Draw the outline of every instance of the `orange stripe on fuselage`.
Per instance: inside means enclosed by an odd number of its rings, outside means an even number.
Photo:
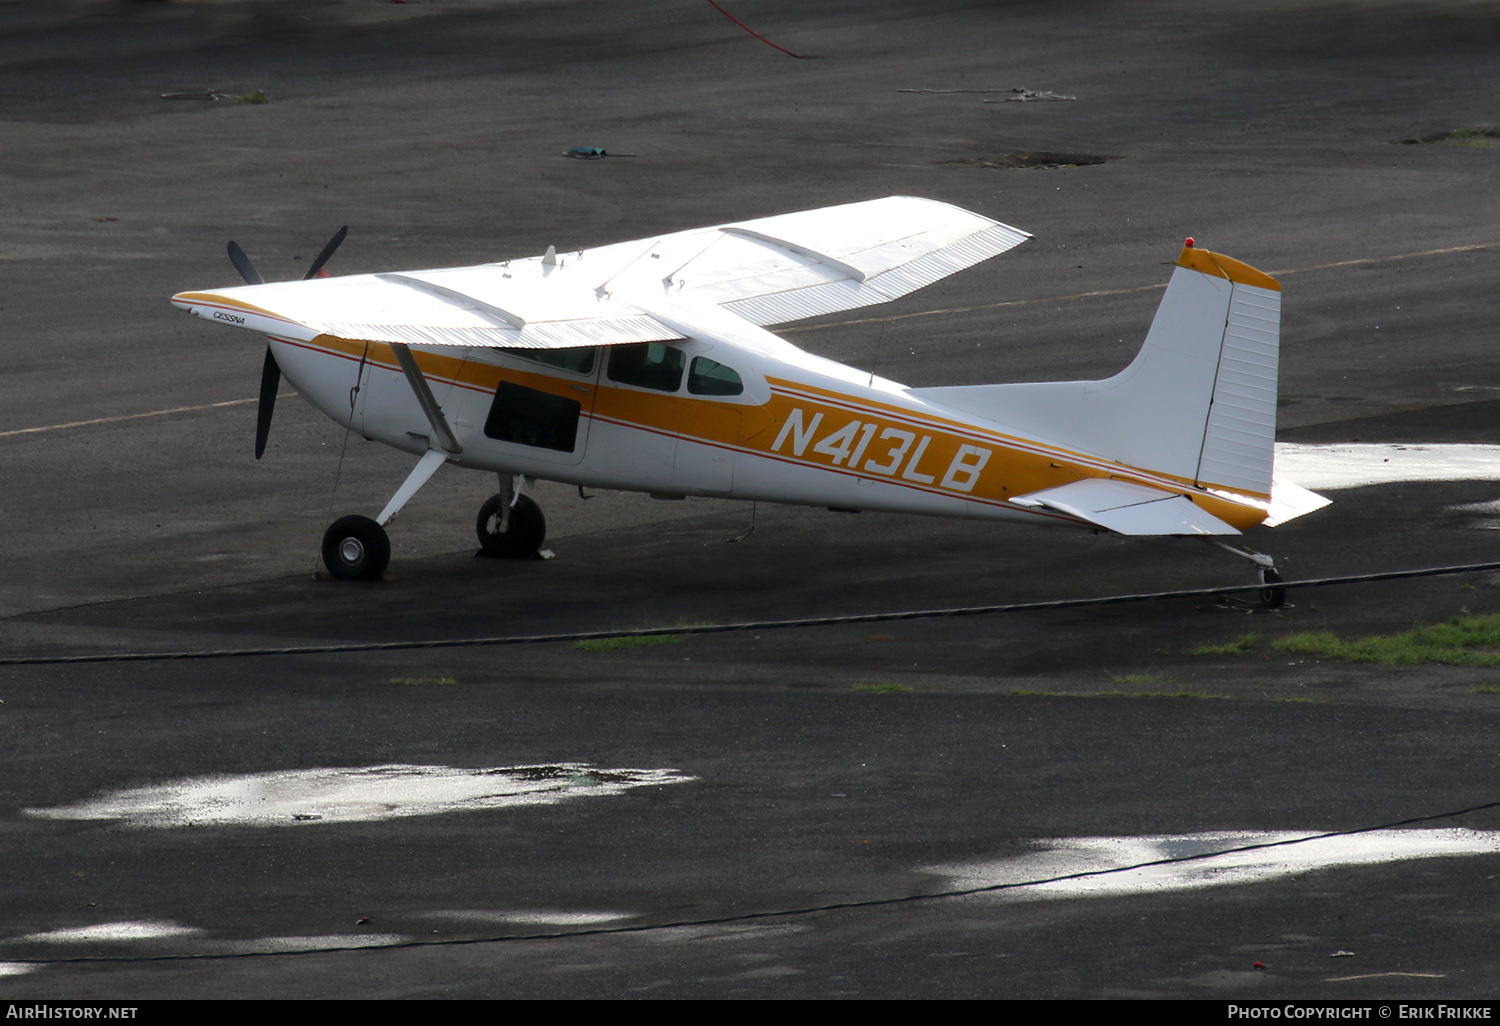
[[[960,445],[989,449],[992,454],[967,496],[996,502],[1085,478],[1110,478],[1188,495],[1197,505],[1240,530],[1261,523],[1267,511],[1255,503],[1267,501],[1267,496],[1246,496],[1243,504],[1206,492],[1183,478],[1134,468],[942,416],[784,379],[771,379],[775,421],[782,425],[794,410],[801,410],[802,427],[819,412],[824,416],[803,456],[828,464],[840,459],[836,453],[817,453],[816,444],[841,430],[850,418],[880,425],[876,439],[891,425],[918,435],[892,469],[890,446],[871,450],[889,454],[874,465],[897,483],[906,484],[907,474],[933,474],[932,466],[950,467]],[[922,438],[931,438],[919,468],[909,467]],[[862,454],[861,471],[870,467],[869,452]],[[783,449],[796,440],[796,431],[783,441]],[[894,438],[897,448],[903,439]]]
[[[773,396],[765,405],[718,402],[710,398],[621,387],[605,380],[583,382],[421,350],[412,350],[420,369],[433,381],[491,395],[503,379],[584,403],[583,415],[599,421],[685,439],[749,455],[888,483],[922,492],[1021,511],[1008,499],[1087,478],[1111,478],[1188,495],[1202,508],[1240,530],[1259,524],[1267,512],[1253,503],[1265,496],[1247,496],[1244,504],[1209,494],[1180,478],[1129,467],[943,416],[788,379],[769,378]],[[320,336],[311,343],[279,341],[351,360],[360,360],[401,373],[389,344]],[[593,402],[585,401],[579,387],[588,387]]]

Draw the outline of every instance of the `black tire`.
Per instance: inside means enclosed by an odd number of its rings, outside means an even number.
[[[375,580],[380,578],[388,565],[390,557],[390,545],[388,535],[380,525],[370,518],[358,515],[351,515],[339,519],[331,525],[325,533],[322,544],[322,560],[333,578],[344,580]]]
[[[508,529],[503,534],[498,532],[505,497],[497,493],[484,503],[479,512],[476,523],[476,530],[481,548],[481,555],[496,558],[526,559],[536,555],[546,537],[545,518],[538,504],[528,496],[521,495],[510,510]]]
[[[1259,594],[1261,603],[1265,608],[1276,609],[1284,606],[1286,599],[1286,588],[1274,586],[1281,583],[1283,579],[1275,569],[1268,568],[1262,571],[1262,583],[1268,586],[1262,588]]]

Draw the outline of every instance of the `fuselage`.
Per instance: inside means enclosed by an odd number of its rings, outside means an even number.
[[[561,350],[411,349],[462,449],[448,461],[462,467],[600,488],[642,491],[665,497],[708,496],[828,507],[1095,527],[1053,510],[1027,509],[1009,499],[1093,476],[1193,494],[1195,503],[1242,531],[1266,517],[1264,503],[1196,487],[1194,483],[1077,452],[911,395],[904,386],[804,352],[768,334],[752,348],[694,335],[678,341]],[[430,426],[389,345],[319,336],[307,341],[272,337],[271,347],[286,379],[322,412],[363,436],[418,455],[433,449]]]

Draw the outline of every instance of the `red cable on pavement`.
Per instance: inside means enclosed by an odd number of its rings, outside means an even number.
[[[751,29],[724,9],[714,0],[707,0],[711,5],[722,14],[751,35],[781,52],[798,59],[804,59],[804,55],[797,54],[775,43]]]

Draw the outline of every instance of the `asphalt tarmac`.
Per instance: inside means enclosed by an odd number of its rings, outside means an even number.
[[[0,1],[0,516],[0,643],[6,656],[243,648],[554,633],[1030,601],[1248,583],[1249,565],[1197,543],[767,506],[750,507],[538,486],[554,560],[476,560],[470,525],[493,480],[441,472],[396,519],[388,580],[359,586],[316,580],[318,539],[334,517],[381,508],[411,460],[344,434],[299,400],[281,400],[265,460],[251,456],[261,345],[174,312],[171,293],[235,283],[223,244],[236,238],[269,278],[298,276],[335,228],[351,225],[334,273],[461,265],[899,193],[948,200],[1035,233],[1025,246],[892,304],[790,326],[794,343],[915,386],[1108,376],[1136,352],[1184,236],[1279,276],[1284,286],[1280,440],[1299,443],[1500,444],[1500,368],[1493,356],[1500,257],[1500,140],[1490,137],[1500,77],[1500,8],[1462,2],[968,3],[746,1],[722,5],[799,59],[757,41],[705,3],[461,2],[395,5],[55,4]],[[1274,639],[1305,630],[1369,635],[1500,609],[1500,574],[1299,590],[1277,614],[1202,598],[976,617],[724,634],[630,647],[555,645],[0,668],[0,997],[902,997],[1493,998],[1500,990],[1500,812],[1456,812],[1500,801],[1500,684],[1493,669],[1333,662],[1274,649]],[[1294,579],[1498,560],[1494,480],[1393,481],[1332,492],[1329,508],[1246,538]],[[941,895],[1327,833],[1342,836],[1053,885]],[[973,165],[1017,152],[1112,159],[1025,170]],[[569,161],[573,145],[633,155]],[[1255,633],[1245,652],[1191,655]],[[1075,98],[1008,103],[1019,88]]]

